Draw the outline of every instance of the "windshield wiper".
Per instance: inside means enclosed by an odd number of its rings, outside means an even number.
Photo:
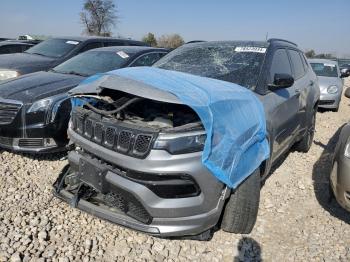
[[[70,71],[68,72],[63,72],[66,74],[70,74],[80,76],[87,77],[88,75],[76,72],[77,71]]]
[[[26,52],[24,53],[33,54],[46,57],[47,56],[40,53],[32,52],[34,53]]]

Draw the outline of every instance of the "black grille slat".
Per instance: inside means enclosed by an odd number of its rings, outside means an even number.
[[[118,140],[117,149],[122,152],[128,152],[130,148],[132,140],[133,133],[132,132],[123,130],[119,134]]]
[[[102,123],[96,123],[94,129],[94,140],[98,142],[99,143],[101,143],[103,138],[103,127],[104,127]]]
[[[18,146],[21,147],[29,147],[27,148],[34,147],[42,147],[44,146],[44,142],[43,139],[20,139],[18,143]]]
[[[92,120],[88,119],[85,122],[85,135],[90,138],[92,138],[93,134],[93,124]]]
[[[115,128],[111,127],[107,127],[105,131],[105,144],[110,147],[113,147],[116,139],[117,133]]]
[[[152,135],[147,135],[141,134],[136,137],[136,138],[134,146],[134,150],[136,153],[140,153],[142,154],[146,153],[149,149],[152,139]]]
[[[0,124],[10,124],[14,120],[18,113],[21,107],[21,105],[0,102]]]

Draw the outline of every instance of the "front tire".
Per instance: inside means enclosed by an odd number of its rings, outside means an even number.
[[[260,197],[260,189],[261,181],[260,172],[258,168],[254,173],[249,176],[236,190],[234,193],[232,193],[225,207],[225,208],[221,225],[221,229],[227,232],[234,233],[245,234],[249,234],[252,230],[255,224],[257,217],[259,205]]]

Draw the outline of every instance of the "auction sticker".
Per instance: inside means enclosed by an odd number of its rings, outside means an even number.
[[[264,53],[266,52],[266,48],[256,47],[243,46],[241,47],[239,46],[235,48],[235,51],[238,52],[251,52],[260,53]]]
[[[117,54],[124,59],[129,58],[129,55],[127,54],[123,51],[118,51]]]
[[[77,41],[66,41],[67,44],[77,45],[80,43]]]

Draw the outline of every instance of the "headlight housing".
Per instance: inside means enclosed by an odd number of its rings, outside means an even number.
[[[33,103],[31,106],[27,111],[29,113],[40,112],[44,112],[48,110],[51,105],[53,101],[53,98],[44,98],[46,99],[39,100]]]
[[[13,70],[0,69],[0,81],[6,80],[12,78],[14,78],[19,76],[19,73],[17,71]]]
[[[327,93],[332,94],[334,94],[338,92],[338,87],[334,85],[330,86],[327,88]]]
[[[157,139],[154,145],[154,149],[160,149],[165,150],[172,154],[176,155],[177,154],[181,154],[197,152],[203,151],[206,139],[206,134],[202,133],[198,133],[198,134],[183,136],[171,137],[172,136]]]

